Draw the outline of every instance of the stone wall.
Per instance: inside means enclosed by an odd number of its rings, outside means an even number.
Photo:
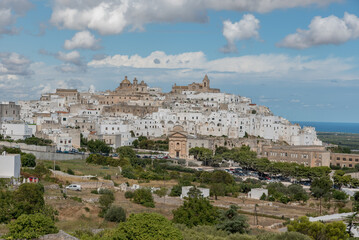
[[[88,155],[74,154],[57,153],[51,152],[44,152],[25,150],[21,150],[26,153],[31,153],[35,155],[38,161],[39,160],[54,160],[56,161],[71,160],[86,159]]]
[[[2,146],[14,148],[20,148],[21,150],[25,150],[43,152],[56,152],[56,146],[42,146],[32,145],[28,145],[24,143],[19,143],[3,141],[0,141],[0,146]]]

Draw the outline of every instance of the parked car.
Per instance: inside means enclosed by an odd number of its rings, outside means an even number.
[[[66,189],[71,190],[77,191],[81,191],[81,185],[76,184],[72,184],[68,186],[67,185]]]

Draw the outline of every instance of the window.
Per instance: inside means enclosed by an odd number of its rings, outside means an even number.
[[[349,161],[352,161],[352,158],[349,158]]]
[[[343,158],[343,161],[346,161],[346,158]]]
[[[340,160],[340,157],[337,157],[337,160]]]

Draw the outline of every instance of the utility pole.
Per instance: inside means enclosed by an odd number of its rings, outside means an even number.
[[[255,216],[254,217],[254,225],[258,225],[258,221],[257,208],[258,204],[255,204],[254,209]]]

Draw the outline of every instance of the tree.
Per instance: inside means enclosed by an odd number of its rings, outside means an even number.
[[[117,206],[111,206],[107,211],[104,217],[106,221],[115,222],[124,222],[126,219],[126,214],[125,210],[121,207]]]
[[[223,212],[218,225],[217,224],[217,229],[223,230],[232,233],[239,233],[243,234],[248,232],[249,230],[249,225],[245,216],[241,215],[238,214],[238,207],[234,205],[231,205],[229,209],[227,211]]]
[[[345,171],[341,170],[336,170],[333,176],[334,183],[340,190],[343,185],[345,185],[344,186],[349,184],[351,181],[351,176],[349,175],[345,175]]]
[[[25,183],[26,184],[21,184],[17,191],[14,192],[14,203],[16,207],[15,215],[14,217],[16,218],[23,214],[31,214],[39,212],[44,209],[45,203],[43,196],[44,191],[43,186],[39,184]]]
[[[170,195],[171,196],[180,196],[182,193],[182,186],[180,185],[174,185],[171,190]]]
[[[215,200],[217,200],[217,197],[220,196],[224,196],[225,194],[225,186],[227,186],[221,183],[215,183],[211,185],[210,189],[211,195],[212,193],[215,197]]]
[[[343,201],[347,199],[348,197],[348,195],[347,194],[343,192],[338,190],[334,190],[332,194],[333,198],[337,200]]]
[[[315,222],[310,222],[307,216],[303,216],[298,219],[291,222],[287,227],[289,232],[293,231],[302,233],[309,236],[315,240],[333,240],[344,239],[342,240],[348,239],[349,235],[346,231],[346,225],[341,221],[333,222],[329,223]]]
[[[164,187],[159,188],[161,189],[155,191],[154,193],[161,198],[167,195],[168,189]]]
[[[12,239],[33,239],[48,234],[57,233],[58,231],[52,219],[40,213],[35,213],[37,214],[22,215],[16,220],[8,224],[9,232],[10,233],[6,236]]]
[[[332,182],[329,177],[323,177],[314,179],[311,185],[310,190],[311,191],[313,196],[320,199],[320,213],[321,215],[322,199],[326,194],[328,194],[332,186]]]
[[[150,189],[142,188],[141,188],[134,191],[133,202],[140,204],[146,207],[150,207],[154,208],[155,206],[153,197]]]
[[[110,152],[112,148],[107,145],[104,141],[98,140],[91,140],[87,142],[87,144],[88,150],[92,153],[110,153]]]
[[[35,167],[36,165],[36,159],[35,155],[34,155],[31,153],[28,154],[24,153],[22,154],[21,155],[21,163],[22,167]]]
[[[308,194],[306,192],[301,185],[297,184],[292,184],[288,186],[288,188],[289,194],[291,199],[297,201],[301,201],[306,202],[309,198]]]
[[[0,189],[0,223],[7,223],[12,219],[13,211],[13,205],[14,199],[13,201],[13,196],[12,192],[8,191],[9,190],[4,191]]]
[[[199,225],[212,225],[216,224],[219,216],[219,212],[217,208],[210,204],[209,200],[202,197],[190,197],[185,200],[182,206],[173,211],[173,222],[178,223],[184,224],[188,227],[191,227]]]
[[[163,216],[159,214],[155,213],[142,213],[138,214],[132,214],[127,221],[119,224],[118,228],[115,232],[114,237],[122,236],[117,239],[140,240],[144,239],[148,240],[159,240],[157,239],[166,240],[182,240],[183,238],[181,233],[179,229],[174,226],[170,221]]]
[[[104,217],[104,216],[110,207],[112,203],[113,203],[115,199],[112,191],[105,191],[104,194],[102,194],[99,199],[99,202],[101,210],[99,214],[100,217]],[[101,192],[99,193],[101,194]]]
[[[127,146],[122,146],[124,147],[120,147],[116,149],[117,154],[118,153],[120,158],[128,158],[131,162],[131,164],[133,160],[137,159],[136,153],[135,152],[131,147]]]

